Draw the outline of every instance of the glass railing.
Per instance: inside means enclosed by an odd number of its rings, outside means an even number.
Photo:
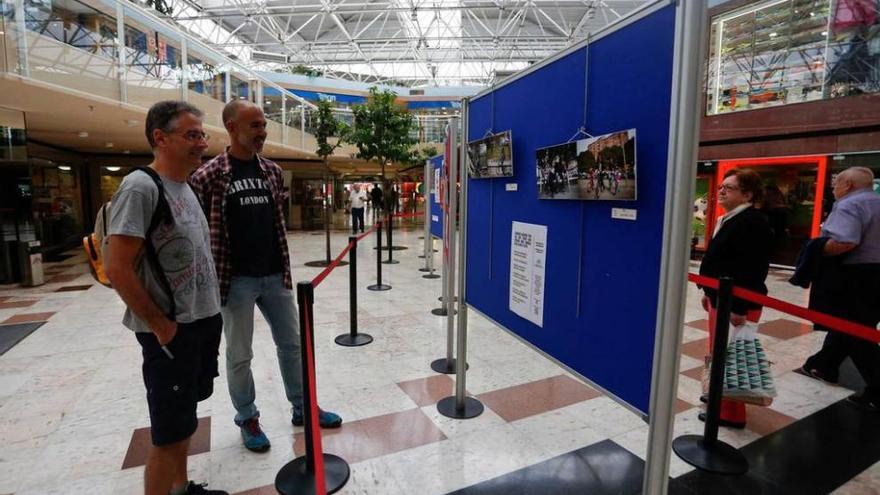
[[[204,111],[206,124],[222,127],[222,108],[232,97],[260,101],[269,122],[269,140],[307,150],[314,150],[314,139],[302,133],[304,127],[302,107],[313,108],[312,104],[212,49],[198,40],[181,32],[179,27],[157,17],[137,5],[121,0],[0,0],[0,21],[2,29],[0,57],[0,70],[96,96],[148,108],[157,101],[169,99],[185,99]]]
[[[185,99],[205,111],[205,124],[222,127],[222,110],[226,101],[237,97],[259,102],[266,114],[270,141],[306,150],[315,150],[313,104],[217,52],[172,24],[129,2],[119,0],[0,0],[0,44],[0,70],[85,93],[146,108],[158,101],[170,99]],[[442,143],[445,133],[447,116],[413,115],[417,125],[411,136],[419,143]],[[354,119],[349,108],[338,108],[335,113],[337,118],[351,125]],[[355,151],[353,147],[343,147],[340,154],[350,154]]]

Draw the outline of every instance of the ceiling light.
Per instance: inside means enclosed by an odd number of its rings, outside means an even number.
[[[129,127],[136,127],[139,123],[139,121],[137,120],[131,119],[127,119],[126,121],[125,119],[125,124]]]
[[[70,171],[73,169],[69,166],[65,165],[59,165],[58,168],[59,170],[66,171]]]
[[[129,154],[131,153],[130,150],[125,150],[124,149],[123,154]]]
[[[122,169],[118,166],[108,166],[104,168],[107,169],[105,170],[112,172],[116,172]]]
[[[106,142],[105,144],[105,148],[112,148],[114,147],[114,143],[110,142]]]
[[[772,32],[768,35],[772,38],[776,37],[779,35],[775,32]]]
[[[828,34],[828,32],[826,31],[824,31],[820,34],[823,36],[827,36]]]
[[[810,12],[810,16],[813,17],[815,17],[816,14],[814,12]]]
[[[87,138],[89,137],[89,133],[85,131],[79,131],[76,135],[80,138]]]

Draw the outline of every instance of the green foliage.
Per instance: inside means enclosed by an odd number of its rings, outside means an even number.
[[[315,127],[314,134],[318,144],[318,148],[316,152],[325,162],[328,157],[349,138],[350,128],[347,124],[336,119],[333,113],[334,106],[330,101],[322,100],[317,103],[317,112],[315,116]],[[334,145],[330,143],[332,136],[338,139]]]
[[[304,75],[308,77],[319,77],[323,76],[323,72],[317,69],[302,64],[298,64],[288,68],[289,73],[294,74]]]
[[[424,165],[425,161],[437,155],[438,153],[437,149],[433,146],[429,146],[418,150],[413,150],[410,155],[408,162],[412,165]]]
[[[588,170],[596,168],[597,164],[595,158],[591,152],[587,151],[579,154],[577,158],[578,168],[579,172],[583,174],[587,172]]]
[[[365,104],[353,106],[354,124],[350,140],[358,149],[358,158],[366,160],[375,160],[381,164],[383,179],[385,174],[385,165],[389,162],[407,163],[412,159],[411,147],[417,142],[409,136],[416,123],[406,110],[395,104],[396,94],[390,91],[380,91],[375,87],[371,87],[370,96]]]

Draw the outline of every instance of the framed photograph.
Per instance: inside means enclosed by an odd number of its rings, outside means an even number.
[[[468,167],[471,178],[513,177],[512,144],[511,132],[509,130],[468,143]]]
[[[539,199],[584,200],[604,200],[631,201],[636,199],[636,129],[630,129],[575,141],[536,150],[536,179]]]

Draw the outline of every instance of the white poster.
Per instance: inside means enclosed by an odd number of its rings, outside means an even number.
[[[440,169],[439,167],[434,170],[434,180],[432,184],[432,192],[434,196],[434,202],[439,204],[440,202],[439,188],[440,180]]]
[[[541,327],[543,326],[544,285],[546,254],[547,226],[513,222],[512,227],[509,302],[509,307],[511,311]]]

